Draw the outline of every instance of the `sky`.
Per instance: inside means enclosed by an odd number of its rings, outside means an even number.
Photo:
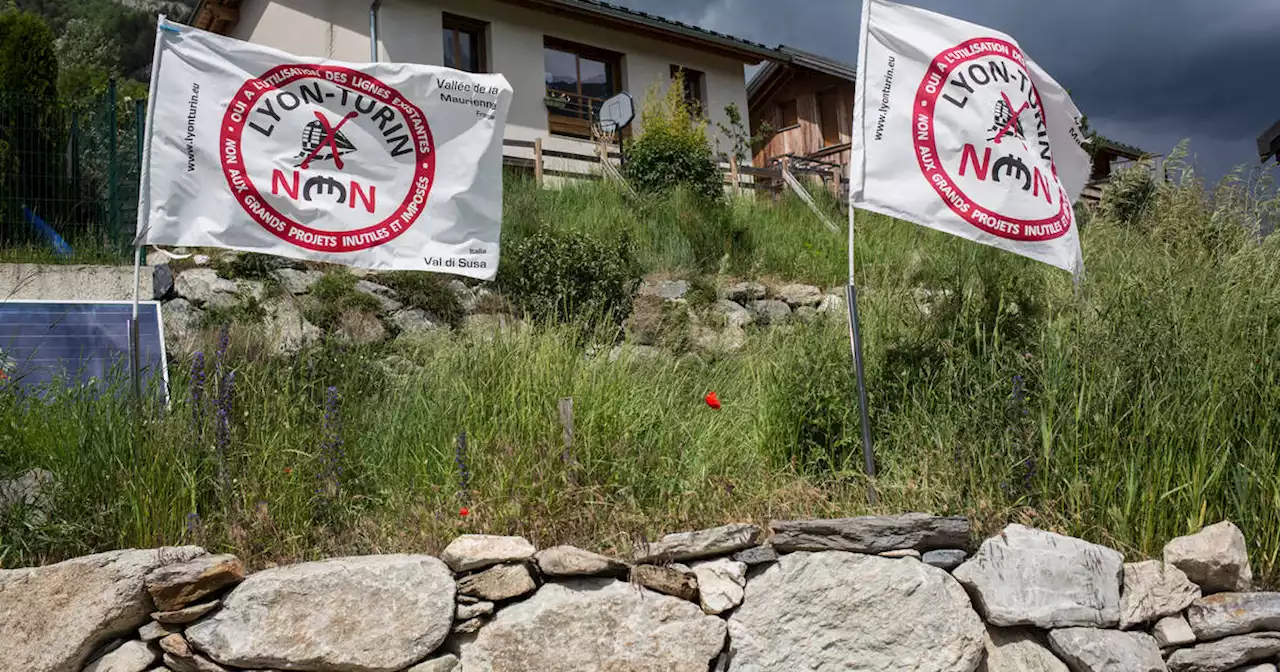
[[[1259,166],[1255,139],[1280,118],[1280,0],[905,0],[910,4],[995,29],[1012,36],[1045,70],[1072,93],[1073,100],[1095,130],[1107,138],[1167,156],[1182,139],[1189,139],[1188,149],[1200,175],[1212,183],[1243,163],[1247,171]],[[857,61],[860,0],[612,0],[618,4],[771,46],[783,44],[853,64]]]

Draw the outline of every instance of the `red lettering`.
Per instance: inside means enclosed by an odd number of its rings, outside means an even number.
[[[959,170],[959,174],[963,177],[966,173],[966,168],[972,160],[974,167],[975,176],[980,180],[986,180],[988,174],[991,158],[991,148],[984,148],[984,157],[980,163],[975,148],[972,144],[966,144],[962,151],[962,157]]]
[[[278,169],[274,169],[272,179],[272,195],[279,195],[281,187],[286,192],[291,199],[297,200],[299,196],[299,172],[293,171],[291,184],[288,182],[286,176]]]
[[[1043,186],[1044,197],[1047,203],[1052,204],[1051,192],[1048,177],[1039,171],[1038,166],[1034,170],[1034,183],[1033,196],[1039,196]]]
[[[353,180],[350,185],[350,197],[348,201],[349,207],[355,209],[357,198],[362,201],[367,212],[371,214],[375,213],[376,191],[376,186],[370,185],[368,193],[364,193],[363,187]]]

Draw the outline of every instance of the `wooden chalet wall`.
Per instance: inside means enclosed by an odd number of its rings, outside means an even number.
[[[792,70],[787,80],[760,100],[753,102],[749,110],[753,134],[758,132],[762,122],[767,121],[777,133],[753,157],[754,166],[768,169],[776,158],[789,154],[845,165],[849,162],[854,93],[854,84],[844,79],[806,70]],[[834,106],[840,143],[828,146],[824,143],[819,106],[819,92],[834,93]],[[780,117],[782,104],[795,100],[798,124],[783,129]]]

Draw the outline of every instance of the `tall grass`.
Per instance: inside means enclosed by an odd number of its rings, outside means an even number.
[[[985,535],[1014,520],[1110,544],[1134,558],[1157,555],[1167,539],[1227,517],[1244,528],[1258,576],[1273,586],[1280,573],[1280,237],[1256,235],[1276,205],[1230,179],[1209,195],[1189,172],[1151,192],[1129,220],[1095,213],[1082,231],[1088,277],[1078,291],[1061,271],[915,226],[859,213],[858,252],[872,424],[877,446],[879,505],[868,505],[845,322],[838,318],[750,332],[744,349],[732,355],[610,356],[613,332],[583,340],[580,325],[538,326],[493,338],[458,332],[366,350],[328,344],[283,361],[271,359],[249,330],[233,328],[225,357],[211,333],[197,412],[190,361],[172,363],[173,406],[149,409],[139,427],[125,402],[69,395],[47,405],[0,393],[0,475],[46,467],[60,480],[45,523],[0,522],[0,562],[7,566],[44,562],[107,548],[193,542],[238,553],[255,564],[345,553],[437,550],[462,531],[524,534],[541,544],[568,543],[618,553],[661,532],[739,520],[917,510],[971,516]],[[545,191],[509,182],[504,237],[509,241],[543,228],[630,235],[647,272],[840,283],[845,273],[844,235],[831,233],[798,203],[732,205],[711,210],[684,196],[636,201],[604,184]],[[219,432],[219,362],[236,373],[225,433]],[[567,449],[556,408],[559,398],[573,397],[574,443]],[[702,400],[716,390],[724,408],[713,411]]]

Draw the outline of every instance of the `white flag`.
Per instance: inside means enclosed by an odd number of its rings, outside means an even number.
[[[395,63],[344,63],[300,56],[166,22],[160,17],[153,68],[138,220],[139,243],[229,248],[373,269],[428,270],[491,280],[497,272],[502,208],[502,140],[512,89],[503,75],[467,73],[441,67]]]
[[[1073,207],[1090,174],[1090,159],[1082,148],[1081,115],[1063,88],[1029,58],[1015,40],[1001,32],[921,9],[883,0],[864,0],[858,63],[850,176],[850,204],[1031,258],[1077,273],[1084,271]]]

